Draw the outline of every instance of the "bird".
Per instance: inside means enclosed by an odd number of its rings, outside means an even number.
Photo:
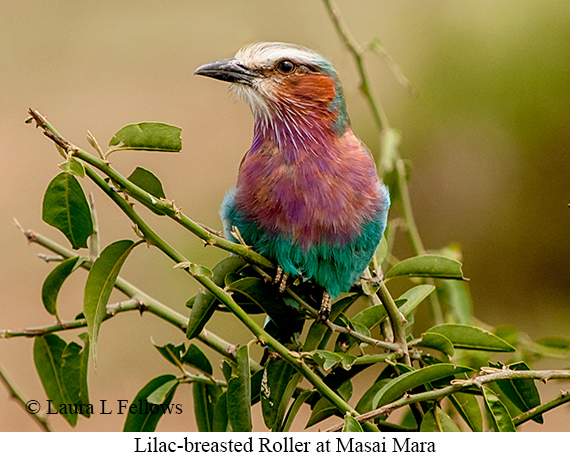
[[[385,230],[390,202],[389,190],[378,176],[374,160],[369,150],[352,129],[340,80],[331,62],[317,52],[303,46],[279,42],[255,42],[240,49],[234,57],[207,63],[196,69],[195,74],[229,82],[231,90],[250,106],[254,119],[253,140],[239,167],[236,185],[227,192],[220,210],[225,238],[236,241],[236,235],[256,252],[277,263],[276,281],[284,292],[288,276],[297,276],[322,286],[322,299],[317,318],[324,322],[328,319],[333,301],[341,294],[350,290],[368,266]]]

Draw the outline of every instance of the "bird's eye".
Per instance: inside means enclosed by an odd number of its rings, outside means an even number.
[[[285,75],[287,75],[293,73],[296,67],[296,66],[292,61],[288,60],[282,60],[276,65],[276,69],[281,73]]]

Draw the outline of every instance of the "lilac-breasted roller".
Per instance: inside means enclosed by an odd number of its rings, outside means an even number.
[[[244,47],[233,58],[216,61],[199,67],[195,73],[232,83],[231,88],[250,105],[255,121],[253,143],[240,165],[236,186],[226,194],[221,210],[225,236],[233,241],[232,228],[236,227],[245,242],[257,252],[277,262],[282,288],[288,275],[297,275],[313,281],[324,288],[319,318],[327,320],[332,300],[350,289],[367,267],[384,232],[390,202],[388,190],[378,177],[370,152],[352,130],[339,78],[331,63],[318,53],[301,46],[274,42],[259,42]]]

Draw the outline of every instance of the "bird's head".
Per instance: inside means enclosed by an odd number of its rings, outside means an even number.
[[[276,42],[257,42],[243,48],[232,58],[216,61],[200,66],[194,73],[232,83],[232,89],[250,105],[258,127],[272,132],[278,142],[295,142],[296,136],[304,146],[312,138],[318,142],[323,140],[323,134],[341,136],[349,125],[349,121],[341,85],[336,72],[329,61],[316,52],[301,46]]]

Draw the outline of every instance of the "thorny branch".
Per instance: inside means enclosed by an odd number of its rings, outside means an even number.
[[[570,379],[570,370],[546,370],[542,371],[528,370],[521,371],[515,370],[504,369],[495,371],[491,373],[480,375],[468,380],[463,380],[457,379],[448,386],[442,388],[416,394],[406,394],[399,399],[391,403],[384,405],[377,409],[354,417],[359,422],[367,421],[381,416],[388,415],[399,408],[416,403],[431,401],[438,401],[454,393],[475,388],[479,389],[485,384],[502,380],[511,379],[536,379],[545,382],[551,379]],[[570,401],[570,396],[567,392],[563,392],[557,401],[553,401],[540,407],[540,411],[528,412],[520,416],[517,421],[515,417],[515,425],[519,425],[537,415],[545,412],[559,405]],[[328,432],[333,432],[342,430],[344,424],[340,424],[325,430]]]
[[[0,379],[1,383],[5,385],[9,392],[11,397],[21,406],[27,411],[27,402],[25,398],[19,393],[17,389],[9,379],[0,365]],[[28,414],[44,431],[48,432],[52,431],[48,422],[45,417],[41,414]]]
[[[138,228],[147,243],[156,247],[178,265],[194,265],[162,238],[144,221],[127,200],[105,181],[91,166],[101,171],[135,198],[146,206],[155,208],[177,221],[185,221],[182,225],[196,235],[212,244],[240,255],[254,264],[264,267],[273,266],[265,258],[241,245],[233,243],[212,234],[182,214],[178,208],[173,208],[153,198],[146,192],[126,179],[106,162],[73,145],[61,136],[38,111],[30,109],[29,113],[46,135],[56,143],[66,155],[72,156],[86,163],[85,170],[86,174],[122,211]],[[322,380],[306,363],[293,355],[289,350],[266,331],[241,308],[227,292],[214,283],[211,278],[188,267],[183,269],[209,291],[241,321],[256,337],[260,342],[269,346],[306,379],[342,413],[358,414],[351,406]],[[377,431],[376,427],[372,424],[364,423],[366,430]]]

